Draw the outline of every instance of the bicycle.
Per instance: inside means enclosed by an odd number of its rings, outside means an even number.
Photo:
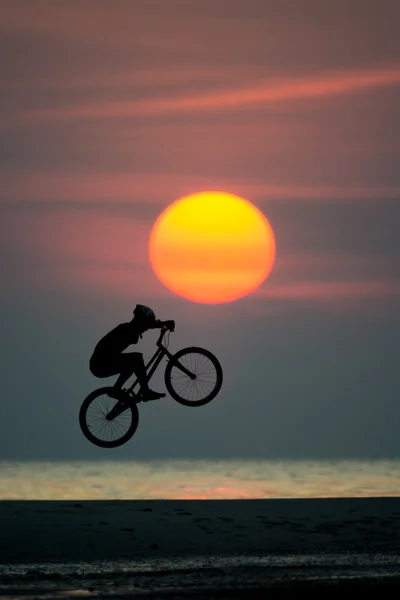
[[[221,389],[223,378],[222,368],[217,358],[209,351],[199,347],[187,347],[173,354],[168,350],[169,340],[169,331],[167,327],[162,327],[160,335],[156,343],[157,350],[146,366],[147,380],[149,381],[165,356],[168,360],[165,370],[164,379],[167,390],[171,397],[179,403],[185,406],[196,407],[202,406],[214,399]],[[79,422],[82,432],[89,441],[102,448],[114,448],[122,445],[131,439],[137,429],[139,422],[139,413],[137,405],[142,401],[140,394],[133,391],[139,382],[137,378],[129,388],[122,390],[110,386],[96,389],[86,397],[81,406],[79,414]],[[100,405],[99,416],[94,415],[92,425],[90,419],[96,408],[98,399],[105,397]],[[200,389],[199,396],[191,395],[194,391],[197,382]],[[162,342],[168,330],[166,345]],[[119,436],[113,438],[114,432]],[[104,427],[105,435],[101,435]]]

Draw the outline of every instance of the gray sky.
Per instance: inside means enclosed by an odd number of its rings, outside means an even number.
[[[202,0],[84,1],[0,1],[0,211],[3,344],[1,365],[2,415],[0,422],[0,458],[300,457],[392,457],[400,455],[399,310],[400,274],[400,43],[398,35],[400,4],[394,0]],[[188,409],[170,400],[141,407],[139,431],[126,446],[110,452],[91,446],[80,432],[77,416],[83,398],[105,382],[91,376],[87,362],[98,339],[117,323],[128,320],[137,301],[151,305],[161,319],[174,318],[178,324],[170,342],[174,349],[199,344],[215,352],[223,365],[225,380],[221,394],[207,407]],[[174,200],[188,193],[216,188],[241,195],[254,203],[268,217],[276,236],[277,254],[272,274],[254,294],[235,302],[219,305],[198,305],[172,294],[156,279],[148,260],[147,241],[156,217]],[[151,332],[141,344],[146,358],[151,355],[156,334]],[[162,389],[162,372],[153,387]]]

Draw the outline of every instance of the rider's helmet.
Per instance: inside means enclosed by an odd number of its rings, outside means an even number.
[[[156,320],[156,316],[153,310],[145,305],[137,304],[133,312],[134,316],[139,320],[143,322],[144,324],[149,325],[155,322]]]

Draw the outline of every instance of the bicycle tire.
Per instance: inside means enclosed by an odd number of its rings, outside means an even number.
[[[167,364],[165,371],[165,384],[168,392],[174,400],[185,406],[194,407],[202,406],[213,400],[220,390],[223,382],[223,373],[221,365],[216,357],[209,351],[205,349],[197,347],[187,347],[177,352]],[[195,354],[203,356],[210,361],[215,370],[215,374],[216,380],[214,386],[206,396],[197,400],[190,400],[186,398],[174,387],[173,380],[173,369],[180,370],[176,366],[176,361],[178,361],[184,357]]]
[[[97,437],[91,430],[88,424],[87,419],[88,410],[93,402],[102,395],[108,395],[108,393],[111,389],[115,394],[115,388],[105,387],[93,391],[86,397],[81,406],[79,413],[79,423],[83,434],[90,442],[99,447],[106,448],[113,448],[121,446],[131,439],[137,429],[139,421],[139,412],[136,404],[132,402],[123,412],[130,411],[131,417],[131,421],[127,431],[119,438],[112,440],[104,440]],[[125,397],[122,391],[121,393],[121,398],[117,401],[124,401]]]

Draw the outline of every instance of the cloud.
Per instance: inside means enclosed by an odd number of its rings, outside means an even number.
[[[335,302],[345,300],[371,299],[386,298],[396,298],[400,297],[400,283],[391,281],[378,281],[364,280],[358,281],[354,280],[350,281],[300,281],[279,284],[269,283],[265,284],[254,293],[260,298],[277,300],[316,301],[330,301]]]
[[[82,211],[56,211],[12,213],[3,216],[2,239],[4,250],[3,268],[6,272],[8,280],[32,286],[41,293],[45,290],[57,288],[79,293],[102,290],[104,294],[120,296],[131,295],[134,288],[141,289],[146,294],[162,293],[163,289],[153,273],[147,255],[147,242],[150,229],[147,225],[131,217]]]
[[[8,279],[33,286],[38,290],[49,289],[66,289],[75,294],[97,292],[122,297],[130,297],[133,289],[140,289],[141,293],[151,296],[164,296],[171,295],[157,279],[151,268],[148,256],[148,241],[152,225],[131,216],[108,212],[63,209],[58,210],[32,211],[3,211],[2,227],[3,259],[3,269]],[[325,254],[288,253],[283,249],[278,255],[276,264],[270,278],[254,293],[254,299],[270,300],[274,302],[286,302],[285,311],[295,302],[314,301],[320,303],[333,303],[339,306],[350,300],[367,300],[398,299],[400,295],[400,285],[395,277],[398,270],[398,260],[393,258],[363,255],[358,257],[341,252]]]
[[[73,203],[77,203],[83,208],[92,204],[105,204],[112,210],[120,203],[133,206],[151,203],[165,207],[171,202],[182,196],[199,191],[216,189],[238,194],[250,199],[261,199],[270,203],[277,202],[310,201],[319,203],[328,200],[333,202],[350,201],[364,201],[369,199],[390,200],[400,198],[400,187],[392,186],[346,186],[281,184],[261,180],[231,177],[212,177],[174,173],[81,173],[72,171],[46,172],[4,173],[0,193],[0,205],[21,204],[53,205],[66,203],[73,209]]]
[[[43,120],[65,120],[103,118],[127,118],[157,116],[188,113],[196,114],[207,111],[236,110],[253,106],[263,107],[273,104],[334,97],[363,92],[400,84],[400,64],[385,68],[337,71],[332,73],[324,73],[311,77],[295,77],[272,80],[268,82],[259,82],[221,91],[192,95],[124,101],[111,101],[57,107],[27,111],[16,118],[30,121]]]
[[[147,68],[117,70],[102,64],[95,64],[90,72],[77,73],[78,65],[74,72],[52,73],[46,76],[26,74],[26,77],[9,81],[0,81],[0,89],[8,89],[12,88],[23,89],[29,88],[40,89],[54,89],[58,88],[62,90],[73,88],[80,91],[94,89],[109,89],[121,91],[125,88],[132,89],[140,85],[143,89],[149,88],[150,92],[153,87],[201,84],[207,82],[221,85],[221,81],[233,79],[233,73],[216,66],[205,67],[199,66],[195,68],[185,67]]]

